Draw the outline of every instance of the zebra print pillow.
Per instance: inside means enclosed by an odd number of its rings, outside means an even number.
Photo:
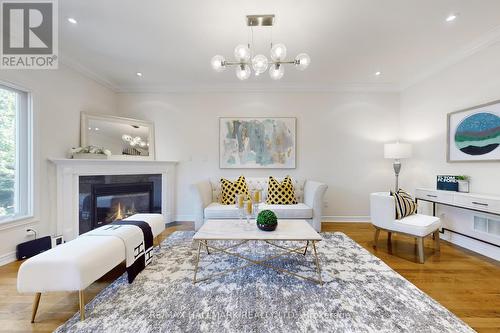
[[[400,189],[395,193],[390,194],[394,196],[396,209],[396,218],[398,220],[413,214],[416,214],[417,210],[417,203],[413,199],[410,194]]]

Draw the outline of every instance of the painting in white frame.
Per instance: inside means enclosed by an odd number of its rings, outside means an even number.
[[[296,118],[290,117],[279,117],[275,118],[267,117],[258,117],[254,118],[240,117],[231,118],[222,116],[219,120],[219,154],[220,168],[275,168],[292,169],[296,167]]]
[[[448,162],[498,161],[500,161],[500,100],[494,102],[455,112],[448,114],[448,153]]]

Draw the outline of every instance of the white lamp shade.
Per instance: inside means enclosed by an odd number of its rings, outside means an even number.
[[[399,143],[390,143],[384,145],[384,158],[391,159],[402,159],[411,157],[412,153],[412,148],[411,144]]]

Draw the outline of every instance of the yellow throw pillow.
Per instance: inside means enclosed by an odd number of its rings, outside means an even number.
[[[222,204],[226,205],[230,205],[235,204],[235,198],[236,194],[243,194],[247,196],[249,195],[248,188],[245,177],[241,175],[237,180],[233,182],[223,178],[221,178],[221,195],[220,199]]]
[[[296,199],[295,194],[294,187],[290,176],[285,177],[285,178],[280,184],[274,177],[270,176],[268,186],[268,194],[266,202],[268,204],[282,204],[287,205],[292,204],[296,204],[298,203]]]

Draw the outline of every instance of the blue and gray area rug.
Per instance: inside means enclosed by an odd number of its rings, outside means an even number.
[[[55,331],[58,332],[288,332],[474,332],[465,323],[342,233],[326,233],[318,246],[324,282],[323,286],[262,267],[253,266],[210,280],[193,285],[192,280],[196,246],[192,241],[193,232],[176,232],[169,237],[156,252],[155,260],[129,285],[125,274],[105,289],[86,306],[87,318],[81,323],[78,313]],[[243,260],[219,253],[209,255],[203,254],[199,277],[246,264]],[[268,263],[315,278],[313,258],[310,252],[306,257],[298,254],[276,259]],[[281,250],[262,243],[250,242],[233,250],[254,258],[261,258]]]

